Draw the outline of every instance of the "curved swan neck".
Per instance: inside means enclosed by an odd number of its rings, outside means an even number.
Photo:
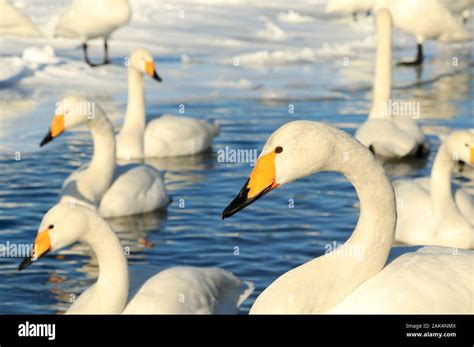
[[[115,139],[112,125],[106,115],[100,109],[96,108],[96,113],[94,118],[88,122],[88,127],[90,128],[93,140],[93,155],[88,167],[81,179],[87,180],[87,186],[92,187],[94,196],[89,198],[96,202],[100,200],[111,184],[115,168]]]
[[[394,190],[382,167],[375,159],[368,149],[346,134],[341,132],[337,137],[330,160],[320,171],[334,171],[343,174],[353,185],[360,201],[360,214],[357,225],[349,239],[341,246],[329,254],[317,258],[302,266],[301,276],[305,278],[311,278],[313,301],[312,312],[327,312],[361,284],[381,271],[386,262],[395,236],[396,218],[396,208]]]
[[[128,101],[126,114],[123,126],[123,130],[128,131],[134,131],[140,133],[142,136],[145,129],[146,122],[145,107],[144,84],[144,75],[130,66],[128,68]]]
[[[336,146],[335,156],[342,158],[345,154],[348,160],[333,160],[325,169],[342,173],[354,186],[360,202],[360,215],[356,228],[344,246],[357,245],[363,247],[364,253],[362,260],[380,269],[384,266],[394,238],[396,222],[396,208],[393,188],[384,170],[367,149],[355,140],[347,136],[340,138]]]
[[[91,247],[97,258],[99,269],[99,275],[96,284],[91,288],[92,292],[88,298],[92,304],[91,310],[98,310],[94,313],[121,313],[125,306],[127,300],[129,285],[128,267],[126,258],[121,244],[117,236],[104,220],[97,218],[90,221],[89,230],[85,233],[81,239]],[[87,306],[86,301],[81,304]]]
[[[448,212],[456,209],[452,196],[451,181],[452,171],[454,166],[454,162],[447,149],[445,144],[442,144],[439,149],[434,162],[431,173],[431,180],[430,184],[431,192],[431,197],[434,215],[438,221],[442,219],[444,214]]]
[[[391,116],[388,109],[388,104],[391,94],[391,89],[392,73],[391,69],[392,57],[392,21],[390,13],[386,10],[380,10],[377,16],[377,33],[378,35],[376,53],[375,72],[373,84],[372,105],[369,118],[387,118]]]

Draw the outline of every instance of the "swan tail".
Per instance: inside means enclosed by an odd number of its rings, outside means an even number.
[[[249,281],[243,281],[243,282],[247,287],[248,288],[244,290],[240,296],[237,302],[237,307],[240,307],[245,300],[252,294],[255,288],[255,286],[253,282]]]

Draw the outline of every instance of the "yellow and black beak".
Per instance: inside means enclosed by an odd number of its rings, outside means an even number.
[[[249,178],[233,201],[222,211],[222,219],[228,218],[268,193],[279,186],[275,181],[275,158],[276,152],[271,152],[260,157],[257,161],[256,165],[250,175]]]
[[[154,62],[150,61],[151,62],[146,62],[146,71],[148,75],[157,81],[160,82],[162,81],[161,77],[157,74],[155,67]]]
[[[474,146],[471,146],[470,149],[470,164],[473,165],[474,165]]]
[[[33,261],[35,261],[46,254],[51,248],[51,242],[49,234],[49,228],[47,230],[39,232],[35,240],[32,256],[24,258],[22,262],[21,262],[19,266],[19,270],[22,270],[29,266]]]
[[[50,128],[40,144],[40,147],[48,143],[61,134],[65,129],[64,119],[64,115],[55,115],[53,118]]]

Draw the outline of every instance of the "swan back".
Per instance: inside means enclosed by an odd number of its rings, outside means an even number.
[[[164,270],[149,279],[145,283],[131,300],[123,313],[128,314],[151,314],[155,313],[172,314],[222,314],[237,313],[239,307],[246,298],[252,293],[254,288],[252,283],[245,283],[231,273],[218,268],[203,268],[180,266]]]
[[[391,12],[394,22],[394,26],[408,33],[416,36],[417,40],[420,44],[429,39],[437,39],[444,42],[457,41],[462,41],[471,39],[471,35],[453,15],[450,11],[437,0],[421,0],[417,1],[409,0],[379,0],[375,2],[374,10],[376,11],[382,8],[388,8]]]
[[[55,35],[71,38],[78,38],[84,41],[100,37],[108,38],[113,31],[124,25],[130,20],[131,12],[128,0],[103,0],[99,1],[81,0],[74,0],[70,7],[66,9],[59,19],[58,23],[55,30]]]

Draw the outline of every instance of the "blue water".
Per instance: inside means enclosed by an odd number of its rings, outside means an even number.
[[[278,276],[299,264],[324,253],[328,244],[345,242],[358,218],[358,209],[354,208],[357,198],[351,185],[341,175],[326,173],[307,178],[274,191],[266,197],[240,213],[224,221],[220,219],[221,211],[240,189],[251,169],[248,164],[218,163],[215,151],[223,147],[250,149],[261,148],[272,131],[285,122],[295,119],[306,119],[329,122],[335,119],[339,122],[349,124],[364,119],[349,113],[342,115],[335,113],[338,108],[352,109],[368,102],[361,93],[355,93],[350,100],[303,101],[294,103],[296,112],[289,116],[286,102],[264,103],[252,100],[231,101],[219,100],[213,103],[194,103],[188,105],[188,112],[197,114],[220,113],[221,134],[216,140],[211,152],[192,158],[171,159],[152,162],[159,168],[167,168],[165,177],[173,202],[164,213],[154,213],[116,221],[112,224],[126,244],[133,248],[129,261],[130,265],[149,264],[165,268],[176,265],[219,266],[255,283],[256,289],[250,300],[245,303],[243,312],[248,310],[256,296]],[[20,161],[4,158],[0,161],[0,207],[0,236],[3,243],[7,241],[14,243],[32,241],[43,214],[54,204],[58,190],[68,174],[89,158],[93,147],[88,132],[80,132],[58,138],[54,144],[39,151],[24,155]],[[52,253],[20,274],[17,270],[19,259],[1,259],[0,313],[55,313],[66,309],[70,293],[79,293],[94,281],[96,269],[85,250],[78,250],[59,259]],[[429,136],[432,151],[425,166],[418,168],[410,166],[410,176],[427,176],[438,144],[436,137]],[[461,126],[472,122],[471,115],[467,112],[447,121],[435,122],[451,126]],[[160,105],[159,109],[165,111],[174,109],[177,105]],[[347,131],[354,133],[354,127],[343,127]],[[472,94],[472,79],[468,88]],[[290,198],[295,206],[290,208]],[[184,208],[179,207],[184,200]]]
[[[234,28],[228,36],[248,43],[245,49],[213,50],[192,54],[193,64],[184,65],[178,53],[163,53],[158,58],[158,70],[165,82],[158,86],[147,80],[147,112],[150,119],[165,113],[177,114],[181,103],[185,104],[187,116],[219,120],[222,132],[208,153],[193,157],[147,161],[165,173],[165,181],[173,201],[166,211],[110,221],[124,244],[131,247],[130,266],[152,265],[162,268],[178,265],[215,266],[231,271],[242,279],[255,282],[256,290],[242,308],[242,313],[248,312],[255,298],[279,275],[325,252],[329,244],[342,243],[349,237],[358,218],[357,197],[351,185],[340,174],[324,173],[281,187],[229,219],[221,220],[221,212],[239,191],[251,170],[249,163],[219,163],[216,151],[226,148],[260,150],[270,134],[284,123],[297,119],[330,122],[351,133],[364,121],[370,106],[370,91],[373,63],[373,47],[355,48],[349,68],[341,67],[341,55],[331,55],[314,63],[297,62],[274,66],[247,66],[240,68],[222,64],[220,60],[246,51],[266,48],[265,41],[250,42],[251,33],[242,26],[242,35]],[[54,81],[55,73],[62,69],[68,71],[69,65],[54,66],[42,74],[35,75],[38,79],[0,90],[0,99],[10,117],[1,117],[0,134],[0,243],[32,243],[43,214],[53,205],[63,181],[71,172],[91,158],[92,142],[88,131],[66,133],[41,150],[37,146],[47,129],[56,102],[66,93],[92,94],[107,110],[112,109],[114,122],[118,129],[126,102],[125,69],[120,64],[124,57],[113,56],[114,65],[91,71],[84,68],[86,78],[97,75],[109,80],[105,87],[75,83],[83,76],[75,74],[69,79]],[[437,50],[428,42],[426,64],[419,74],[414,68],[394,68],[393,99],[420,101],[422,112],[421,123],[430,143],[431,152],[425,161],[385,164],[391,178],[428,176],[439,144],[437,135],[453,128],[473,128],[473,74],[472,47],[459,45]],[[72,294],[78,294],[95,281],[98,266],[84,246],[75,246],[57,253],[50,253],[24,271],[17,271],[20,258],[0,258],[0,313],[58,313],[67,309]],[[310,35],[318,35],[314,41],[342,33],[314,31],[310,24],[302,24],[298,35],[307,35],[305,40],[300,36],[283,43],[271,43],[282,47],[314,44]],[[18,106],[7,103],[12,99],[35,103],[25,117],[11,118]],[[412,42],[395,45],[394,59],[414,55]],[[254,86],[246,89],[226,87],[223,82],[249,80]],[[63,50],[56,54],[80,59],[80,50]],[[460,57],[460,67],[449,66],[453,54]],[[316,27],[329,19],[317,17]],[[21,160],[14,160],[15,151],[21,151]],[[113,89],[116,77],[121,90]],[[287,112],[292,104],[295,113]],[[279,10],[266,15],[276,16]],[[278,92],[269,98],[270,91]]]

